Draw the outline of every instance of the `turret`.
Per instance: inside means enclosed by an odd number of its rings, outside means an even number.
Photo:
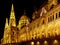
[[[24,9],[24,13],[21,17],[18,23],[18,26],[16,26],[20,29],[19,30],[25,26],[28,25],[28,24],[30,20],[26,15],[26,13]]]
[[[7,42],[6,41],[6,37],[8,40],[7,36],[8,36],[9,27],[8,23],[8,19],[6,17],[5,29],[4,27],[4,32],[3,39],[4,37],[3,43],[6,44]]]
[[[13,3],[12,6],[10,16],[9,25],[12,26],[16,26],[16,22],[14,10]]]
[[[34,13],[32,14],[32,18],[33,20],[37,18],[38,17],[37,12],[38,14],[37,9],[35,4],[34,9]]]

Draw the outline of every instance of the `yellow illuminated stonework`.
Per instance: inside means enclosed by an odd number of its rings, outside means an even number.
[[[1,45],[6,44],[6,45],[11,44],[12,45],[12,44],[16,45],[13,43],[20,43],[29,41],[31,42],[27,44],[30,45],[56,45],[54,44],[59,45],[60,45],[59,43],[60,39],[59,41],[60,37],[60,3],[59,5],[58,0],[48,0],[48,3],[46,4],[41,8],[37,11],[33,12],[32,16],[32,20],[29,20],[31,19],[26,16],[26,12],[24,12],[24,13],[21,17],[18,22],[18,24],[16,24],[16,20],[15,15],[14,8],[13,4],[12,4],[10,16],[9,21],[7,17],[6,19],[6,21],[5,25],[3,38],[1,40]]]

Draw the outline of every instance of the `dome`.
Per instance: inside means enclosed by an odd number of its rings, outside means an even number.
[[[30,20],[26,15],[22,15],[20,19],[21,20]]]

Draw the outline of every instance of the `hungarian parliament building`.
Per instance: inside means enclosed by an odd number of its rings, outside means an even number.
[[[48,0],[48,2],[41,6],[39,10],[35,10],[32,15],[32,20],[29,20],[31,19],[27,17],[25,11],[24,13],[19,20],[17,26],[16,23],[17,22],[15,16],[14,8],[13,4],[12,4],[10,16],[9,21],[7,17],[6,19],[6,23],[5,24],[3,38],[1,40],[1,44],[0,45],[60,45],[60,7],[59,0]]]

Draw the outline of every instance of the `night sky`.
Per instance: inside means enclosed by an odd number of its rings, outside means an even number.
[[[13,2],[14,6],[15,14],[16,17],[17,23],[19,19],[24,12],[24,8],[25,9],[27,13],[26,13],[29,18],[31,18],[33,11],[34,13],[34,8],[35,6],[38,10],[39,8],[43,3],[47,1],[48,0],[0,0],[0,40],[3,36],[4,29],[6,17],[9,18],[10,16],[11,6]]]

